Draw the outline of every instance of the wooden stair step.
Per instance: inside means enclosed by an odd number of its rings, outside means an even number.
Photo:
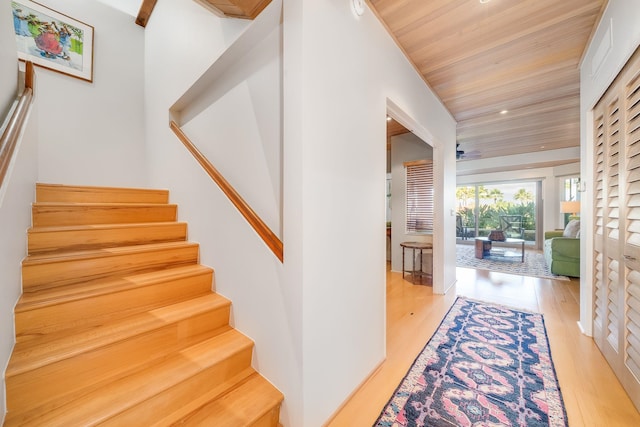
[[[148,271],[198,263],[199,247],[197,243],[187,242],[169,242],[163,243],[131,246],[63,253],[36,255],[31,255],[24,259],[22,265],[22,273],[23,291],[28,292],[38,288],[47,288],[67,285],[84,281]]]
[[[32,204],[32,226],[37,227],[81,225],[124,223],[162,222],[175,221],[177,217],[177,206],[173,204],[114,203],[69,203],[37,202]]]
[[[263,427],[278,425],[280,406],[283,400],[283,394],[256,372],[239,385],[222,396],[197,409],[180,420],[180,426],[199,426],[234,427],[242,426]]]
[[[211,293],[206,295],[147,311],[110,322],[96,327],[78,331],[77,333],[64,331],[54,334],[45,334],[33,340],[16,343],[11,359],[10,365],[6,371],[6,378],[32,370],[106,346],[187,320],[191,317],[212,312],[217,312],[216,316],[223,319],[230,306],[229,300],[217,294]],[[195,326],[207,329],[215,328],[225,325],[216,323]],[[228,324],[228,315],[226,320]]]
[[[81,396],[107,382],[132,373],[197,342],[214,337],[229,330],[229,301],[221,297],[211,295],[207,298],[193,299],[162,310],[155,310],[146,316],[135,316],[130,323],[122,323],[62,337],[39,346],[17,344],[12,359],[12,367],[6,371],[6,385],[8,392],[7,409],[22,412],[46,405],[48,411],[75,397]],[[23,396],[16,399],[10,396]]]
[[[169,198],[169,194],[168,190],[136,188],[100,187],[96,186],[77,186],[54,184],[36,183],[36,202],[43,202],[95,203],[168,203]]]
[[[74,251],[98,248],[105,248],[119,246],[129,246],[133,245],[186,240],[187,234],[187,224],[183,222],[154,222],[148,223],[113,224],[69,226],[45,227],[36,227],[28,230],[28,250],[29,254],[45,253],[55,251]]]
[[[213,279],[213,269],[195,263],[195,265],[180,267],[112,279],[87,282],[23,293],[15,309],[15,333],[18,341],[46,333],[51,333],[70,328],[85,328],[142,311],[159,307],[163,305],[210,293]]]
[[[9,410],[5,426],[28,424],[32,426],[44,426],[59,425],[70,426],[99,424],[117,416],[136,421],[132,424],[117,420],[116,425],[147,425],[149,420],[162,414],[174,412],[187,401],[197,395],[212,388],[212,384],[223,383],[229,379],[240,375],[250,367],[253,342],[233,329],[182,350],[158,363],[109,383],[61,406],[51,408],[46,406],[23,413]]]

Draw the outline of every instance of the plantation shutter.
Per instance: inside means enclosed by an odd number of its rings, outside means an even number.
[[[594,277],[594,336],[597,340],[603,336],[604,319],[606,306],[605,300],[604,283],[604,267],[603,246],[604,224],[604,166],[605,162],[604,145],[604,116],[601,108],[597,108],[594,121],[594,236]]]
[[[433,232],[434,205],[433,170],[433,162],[430,160],[420,160],[422,161],[410,162],[405,163],[406,175],[406,232]]]
[[[593,333],[596,343],[636,406],[640,409],[640,48],[618,76],[594,108],[594,180],[593,184],[594,204],[594,253],[592,258],[586,260],[593,273],[594,308]]]
[[[637,269],[640,258],[640,70],[632,68],[633,73],[625,87],[626,109],[626,169],[627,173],[626,196],[627,219],[626,228],[626,237],[624,251],[627,267],[630,272],[627,277],[625,301],[626,299],[625,340],[624,346],[625,350],[624,364],[631,374],[627,377],[635,377],[638,382],[634,385],[629,385],[627,389],[640,391],[640,346],[640,273]],[[623,383],[628,384],[633,382],[631,378],[627,378]],[[640,405],[639,398],[635,405]]]
[[[612,348],[617,352],[619,351],[619,327],[621,311],[620,296],[620,252],[618,243],[620,226],[619,219],[619,206],[620,157],[621,143],[619,98],[616,96],[609,104],[607,108],[606,126],[607,132],[607,146],[606,151],[607,155],[606,170],[607,191],[606,228],[605,243],[606,263],[607,307],[607,339]]]

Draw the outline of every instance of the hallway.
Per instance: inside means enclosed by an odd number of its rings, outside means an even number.
[[[579,316],[579,280],[558,281],[496,273],[473,269],[457,268],[457,294],[543,313],[550,343],[552,354],[571,427],[588,426],[640,426],[640,414],[636,410],[591,338],[580,333],[577,324]],[[431,287],[415,286],[403,280],[401,274],[387,271],[387,358],[372,375],[342,408],[328,426],[370,426],[374,424],[380,412],[418,354],[432,335],[454,300],[454,295],[433,295]]]

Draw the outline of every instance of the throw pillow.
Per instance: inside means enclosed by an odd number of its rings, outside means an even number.
[[[580,230],[580,221],[578,220],[571,220],[564,229],[563,236],[564,237],[576,238],[578,233]]]

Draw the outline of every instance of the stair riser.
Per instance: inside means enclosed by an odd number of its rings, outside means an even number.
[[[34,227],[64,226],[102,224],[115,224],[176,221],[178,208],[174,205],[143,205],[139,206],[131,205],[45,205],[33,204],[32,209],[32,221]]]
[[[211,292],[213,273],[209,272],[170,281],[164,281],[115,293],[86,298],[25,311],[17,311],[15,315],[15,324],[17,341],[21,341],[35,335],[50,333],[73,328],[84,328],[98,325],[130,315],[171,303],[182,301]]]
[[[48,231],[30,230],[28,234],[28,248],[30,254],[58,251],[74,251],[99,248],[107,248],[119,246],[125,246],[186,240],[187,232],[187,227],[185,223],[170,223],[158,225],[151,224],[143,225],[134,225],[123,227],[115,227],[93,228],[78,230]]]
[[[168,203],[169,198],[169,194],[167,190],[144,189],[135,189],[104,187],[78,186],[66,186],[46,184],[36,184],[36,202],[58,202],[81,203]]]
[[[229,387],[230,379],[244,375],[243,372],[251,366],[252,349],[246,349],[245,351],[226,359],[222,362],[197,374],[178,384],[161,392],[146,400],[141,402],[125,411],[115,415],[104,421],[101,427],[114,426],[112,427],[137,425],[142,420],[153,419],[155,414],[173,412],[188,404],[196,397],[206,393],[219,395]]]
[[[74,398],[79,397],[99,388],[104,382],[117,379],[138,368],[146,366],[174,351],[178,351],[203,339],[203,333],[211,336],[224,331],[223,327],[228,326],[229,314],[229,305],[166,325],[159,322],[158,329],[105,346],[90,350],[64,360],[48,364],[21,374],[11,375],[6,378],[7,396],[7,409],[19,413],[24,413],[35,408],[51,410]],[[19,400],[13,396],[22,396]]]
[[[22,274],[23,290],[28,291],[40,287],[48,287],[62,286],[83,281],[111,277],[138,272],[150,271],[185,265],[196,264],[198,260],[198,245],[191,244],[182,246],[134,253],[116,253],[110,256],[106,251],[103,257],[84,259],[56,260],[57,262],[31,264],[23,263]]]

